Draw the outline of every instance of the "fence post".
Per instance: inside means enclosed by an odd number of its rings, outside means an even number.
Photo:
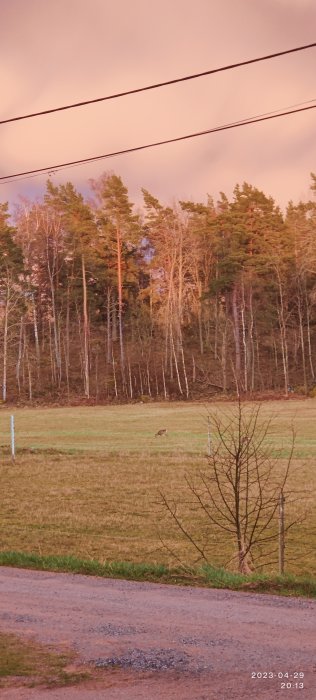
[[[282,575],[284,574],[284,562],[285,556],[284,558],[285,548],[285,540],[284,517],[284,508],[285,498],[282,490],[279,496],[279,574]]]
[[[15,460],[15,434],[14,421],[14,417],[12,414],[10,417],[11,441],[11,454],[12,462],[16,461]]]
[[[212,452],[211,432],[210,419],[210,418],[208,415],[208,456],[211,456]]]

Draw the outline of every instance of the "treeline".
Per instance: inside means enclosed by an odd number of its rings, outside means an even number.
[[[0,205],[0,349],[2,401],[93,399],[97,401],[171,397],[188,398],[238,390],[250,396],[257,392],[277,391],[287,395],[292,388],[308,395],[315,382],[316,319],[316,204],[314,200],[296,205],[289,203],[284,217],[274,200],[250,185],[236,186],[231,202],[223,193],[216,204],[209,196],[207,203],[181,202],[172,207],[165,206],[143,189],[144,206],[141,213],[136,212],[121,178],[112,174],[105,174],[93,182],[91,201],[86,201],[71,183],[55,187],[49,180],[42,202],[20,202],[11,225],[6,204]],[[316,176],[312,175],[311,191],[316,193]]]

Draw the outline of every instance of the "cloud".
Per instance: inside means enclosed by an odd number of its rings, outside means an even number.
[[[58,0],[45,4],[40,0],[11,0],[2,10],[3,19],[0,29],[2,102],[4,117],[26,113],[129,89],[312,42],[316,16],[316,6],[307,0],[268,0],[264,3],[251,3],[247,0],[224,0],[219,4],[205,0],[150,3],[144,0],[110,2],[106,0]],[[315,49],[135,96],[0,127],[1,175],[91,156],[205,129],[314,98],[314,67]],[[62,181],[71,178],[78,187],[88,190],[88,179],[109,168],[120,173],[136,199],[143,185],[167,201],[190,194],[201,200],[207,193],[231,190],[236,182],[246,179],[272,194],[284,205],[289,197],[295,200],[315,163],[314,124],[312,116],[297,115],[265,124],[238,129],[70,170],[57,176]],[[20,193],[36,196],[43,191],[45,177],[0,187],[0,199],[13,199]]]
[[[273,6],[278,5],[287,9],[296,10],[299,12],[307,8],[310,9],[314,9],[315,3],[314,5],[314,0],[273,0]],[[271,0],[270,0],[269,4],[271,7],[272,3]]]

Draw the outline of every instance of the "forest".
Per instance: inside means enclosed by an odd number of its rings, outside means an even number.
[[[11,217],[7,203],[0,204],[0,367],[1,402],[95,402],[205,398],[214,395],[239,393],[250,398],[264,393],[315,395],[316,309],[316,175],[311,174],[311,200],[297,204],[289,203],[284,215],[273,199],[246,182],[235,187],[231,200],[222,192],[217,203],[208,195],[205,202],[181,201],[168,207],[143,188],[143,207],[136,209],[121,178],[111,172],[91,182],[91,197],[85,199],[71,183],[56,186],[49,178],[43,200],[30,201],[20,198]]]

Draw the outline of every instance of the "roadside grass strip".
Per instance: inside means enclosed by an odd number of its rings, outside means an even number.
[[[41,556],[36,554],[20,552],[0,552],[0,566],[4,566],[54,572],[77,574],[135,581],[153,582],[166,584],[217,588],[238,591],[267,593],[288,596],[316,597],[316,578],[309,576],[296,576],[288,574],[281,576],[270,576],[262,574],[254,574],[247,576],[241,574],[229,572],[224,569],[207,566],[192,568],[184,571],[181,567],[173,567],[143,563],[135,564],[127,562],[101,562],[94,560],[85,560],[70,556]]]

